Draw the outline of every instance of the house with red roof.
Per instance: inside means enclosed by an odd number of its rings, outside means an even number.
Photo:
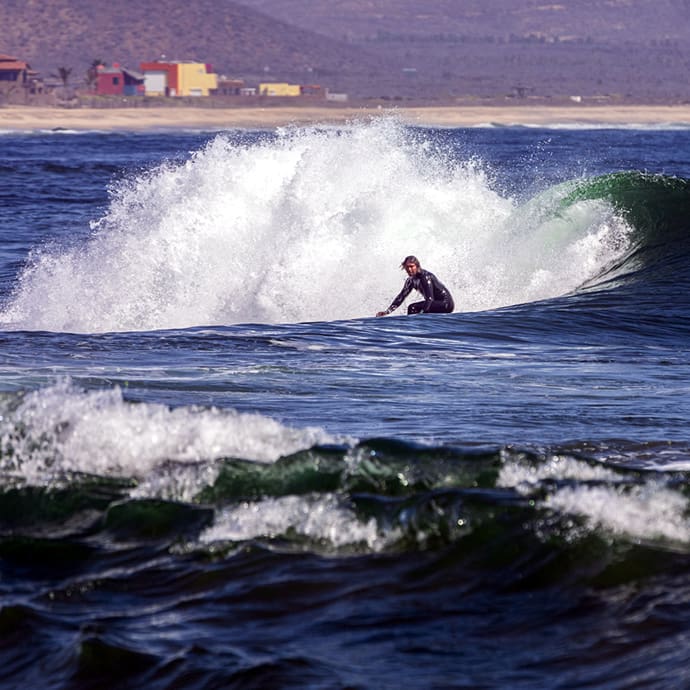
[[[22,61],[12,56],[0,54],[0,88],[5,87],[4,91],[10,86],[22,86],[29,82],[29,74],[31,70],[27,62]]]
[[[0,54],[0,96],[16,100],[18,94],[23,94],[24,99],[29,94],[43,93],[43,84],[39,78],[37,72],[31,69],[30,65],[26,62],[5,54]]]

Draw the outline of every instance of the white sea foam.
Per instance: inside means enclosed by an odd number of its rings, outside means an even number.
[[[572,515],[579,515],[585,517],[590,525],[602,528],[614,533],[638,539],[656,539],[661,538],[684,543],[690,542],[690,523],[687,518],[688,500],[680,493],[653,482],[644,485],[631,487],[583,486],[558,490],[543,502],[546,507]]]
[[[332,494],[316,496],[288,496],[244,503],[223,509],[216,516],[214,524],[203,532],[199,538],[202,543],[210,543],[220,541],[243,541],[261,537],[268,538],[284,535],[290,532],[338,548],[353,545],[364,544],[371,550],[379,550],[398,536],[395,532],[385,535],[380,532],[374,519],[363,522],[358,519],[352,509]]]
[[[543,480],[554,479],[568,479],[580,481],[605,481],[610,482],[623,481],[624,477],[600,465],[588,463],[566,455],[552,455],[544,462],[537,464],[507,461],[501,467],[496,484],[500,487],[514,488],[521,493],[528,494]]]
[[[214,479],[207,463],[215,459],[230,457],[266,462],[314,445],[338,440],[318,428],[295,429],[258,414],[239,413],[233,410],[190,407],[171,409],[163,405],[147,403],[138,404],[125,401],[119,388],[96,391],[83,391],[65,381],[51,387],[28,393],[17,407],[5,406],[0,421],[0,469],[30,483],[43,484],[47,477],[68,472],[78,472],[145,479],[153,486],[157,483],[150,475],[169,461],[199,466],[207,484]],[[175,470],[178,483],[188,482],[187,474]],[[163,493],[160,485],[154,493]]]
[[[403,127],[397,120],[384,118],[341,128],[286,129],[250,145],[229,134],[221,134],[182,164],[167,163],[114,187],[107,214],[93,224],[93,234],[83,245],[36,248],[0,318],[6,328],[85,332],[144,330],[246,322],[269,323],[344,319],[369,316],[388,304],[404,280],[397,266],[404,255],[414,253],[455,293],[457,310],[471,311],[548,298],[577,288],[621,252],[627,230],[608,204],[586,200],[559,211],[558,204],[566,190],[555,190],[523,206],[496,193],[480,162],[438,149],[423,131]]]
[[[623,535],[635,539],[656,539],[661,538],[684,543],[690,542],[690,522],[687,517],[688,501],[681,493],[664,485],[662,481],[651,478],[640,484],[631,484],[629,478],[605,467],[564,456],[554,456],[546,462],[534,465],[511,461],[505,463],[500,471],[497,486],[511,487],[524,495],[531,495],[543,480],[573,480],[575,485],[550,490],[545,499],[538,502],[540,506],[560,513],[583,517],[590,529],[602,529],[617,535]]]

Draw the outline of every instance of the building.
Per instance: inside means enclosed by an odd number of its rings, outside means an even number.
[[[157,62],[145,62],[140,64],[141,71],[144,75],[145,81],[145,95],[150,96],[163,96],[176,95],[177,91],[177,67],[176,63]]]
[[[325,98],[327,94],[327,89],[317,84],[310,84],[308,85],[303,85],[300,87],[301,95],[305,96],[309,96],[319,98]]]
[[[140,67],[144,77],[145,95],[150,96],[168,96],[172,97],[197,96],[209,96],[210,92],[218,88],[218,80],[210,65],[202,63],[174,61],[172,62],[157,61],[141,63]]]
[[[94,89],[96,94],[101,95],[116,95],[131,96],[144,94],[144,75],[126,68],[121,68],[116,62],[112,67],[108,67],[101,65],[97,67],[95,84]]]
[[[17,85],[24,85],[28,80],[28,73],[30,68],[27,62],[21,61],[14,57],[0,54],[0,80],[3,84],[11,83]]]
[[[259,86],[259,94],[263,96],[282,96],[293,97],[301,95],[301,86],[287,83],[261,83]]]
[[[178,96],[210,96],[210,91],[217,88],[217,76],[212,70],[211,65],[200,63],[179,63],[178,68]]]
[[[0,88],[16,86],[30,88],[34,82],[36,82],[38,73],[31,69],[30,65],[26,62],[11,56],[0,54]]]
[[[37,72],[31,69],[30,65],[26,62],[9,55],[0,54],[0,96],[9,100],[24,99],[28,98],[28,94],[36,94],[43,93],[44,85]]]
[[[243,79],[233,79],[222,76],[218,78],[217,87],[213,94],[213,95],[224,96],[229,96],[242,95],[245,88],[245,83]]]

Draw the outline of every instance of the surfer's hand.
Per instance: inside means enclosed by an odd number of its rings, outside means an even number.
[[[388,312],[384,311],[380,311],[376,313],[376,317],[381,317],[386,316]]]

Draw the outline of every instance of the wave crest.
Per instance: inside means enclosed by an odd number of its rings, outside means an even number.
[[[7,328],[75,332],[135,331],[223,324],[327,321],[368,316],[387,305],[400,288],[403,277],[396,268],[403,256],[413,253],[452,290],[458,311],[474,311],[543,299],[571,292],[618,256],[628,230],[612,205],[603,200],[581,199],[564,208],[559,204],[567,192],[557,187],[523,205],[496,192],[481,162],[446,150],[427,132],[407,128],[394,119],[383,118],[342,128],[288,129],[248,140],[246,136],[221,134],[183,163],[165,163],[143,174],[126,179],[112,189],[108,212],[93,224],[93,235],[83,245],[38,248],[33,253],[0,317]]]

